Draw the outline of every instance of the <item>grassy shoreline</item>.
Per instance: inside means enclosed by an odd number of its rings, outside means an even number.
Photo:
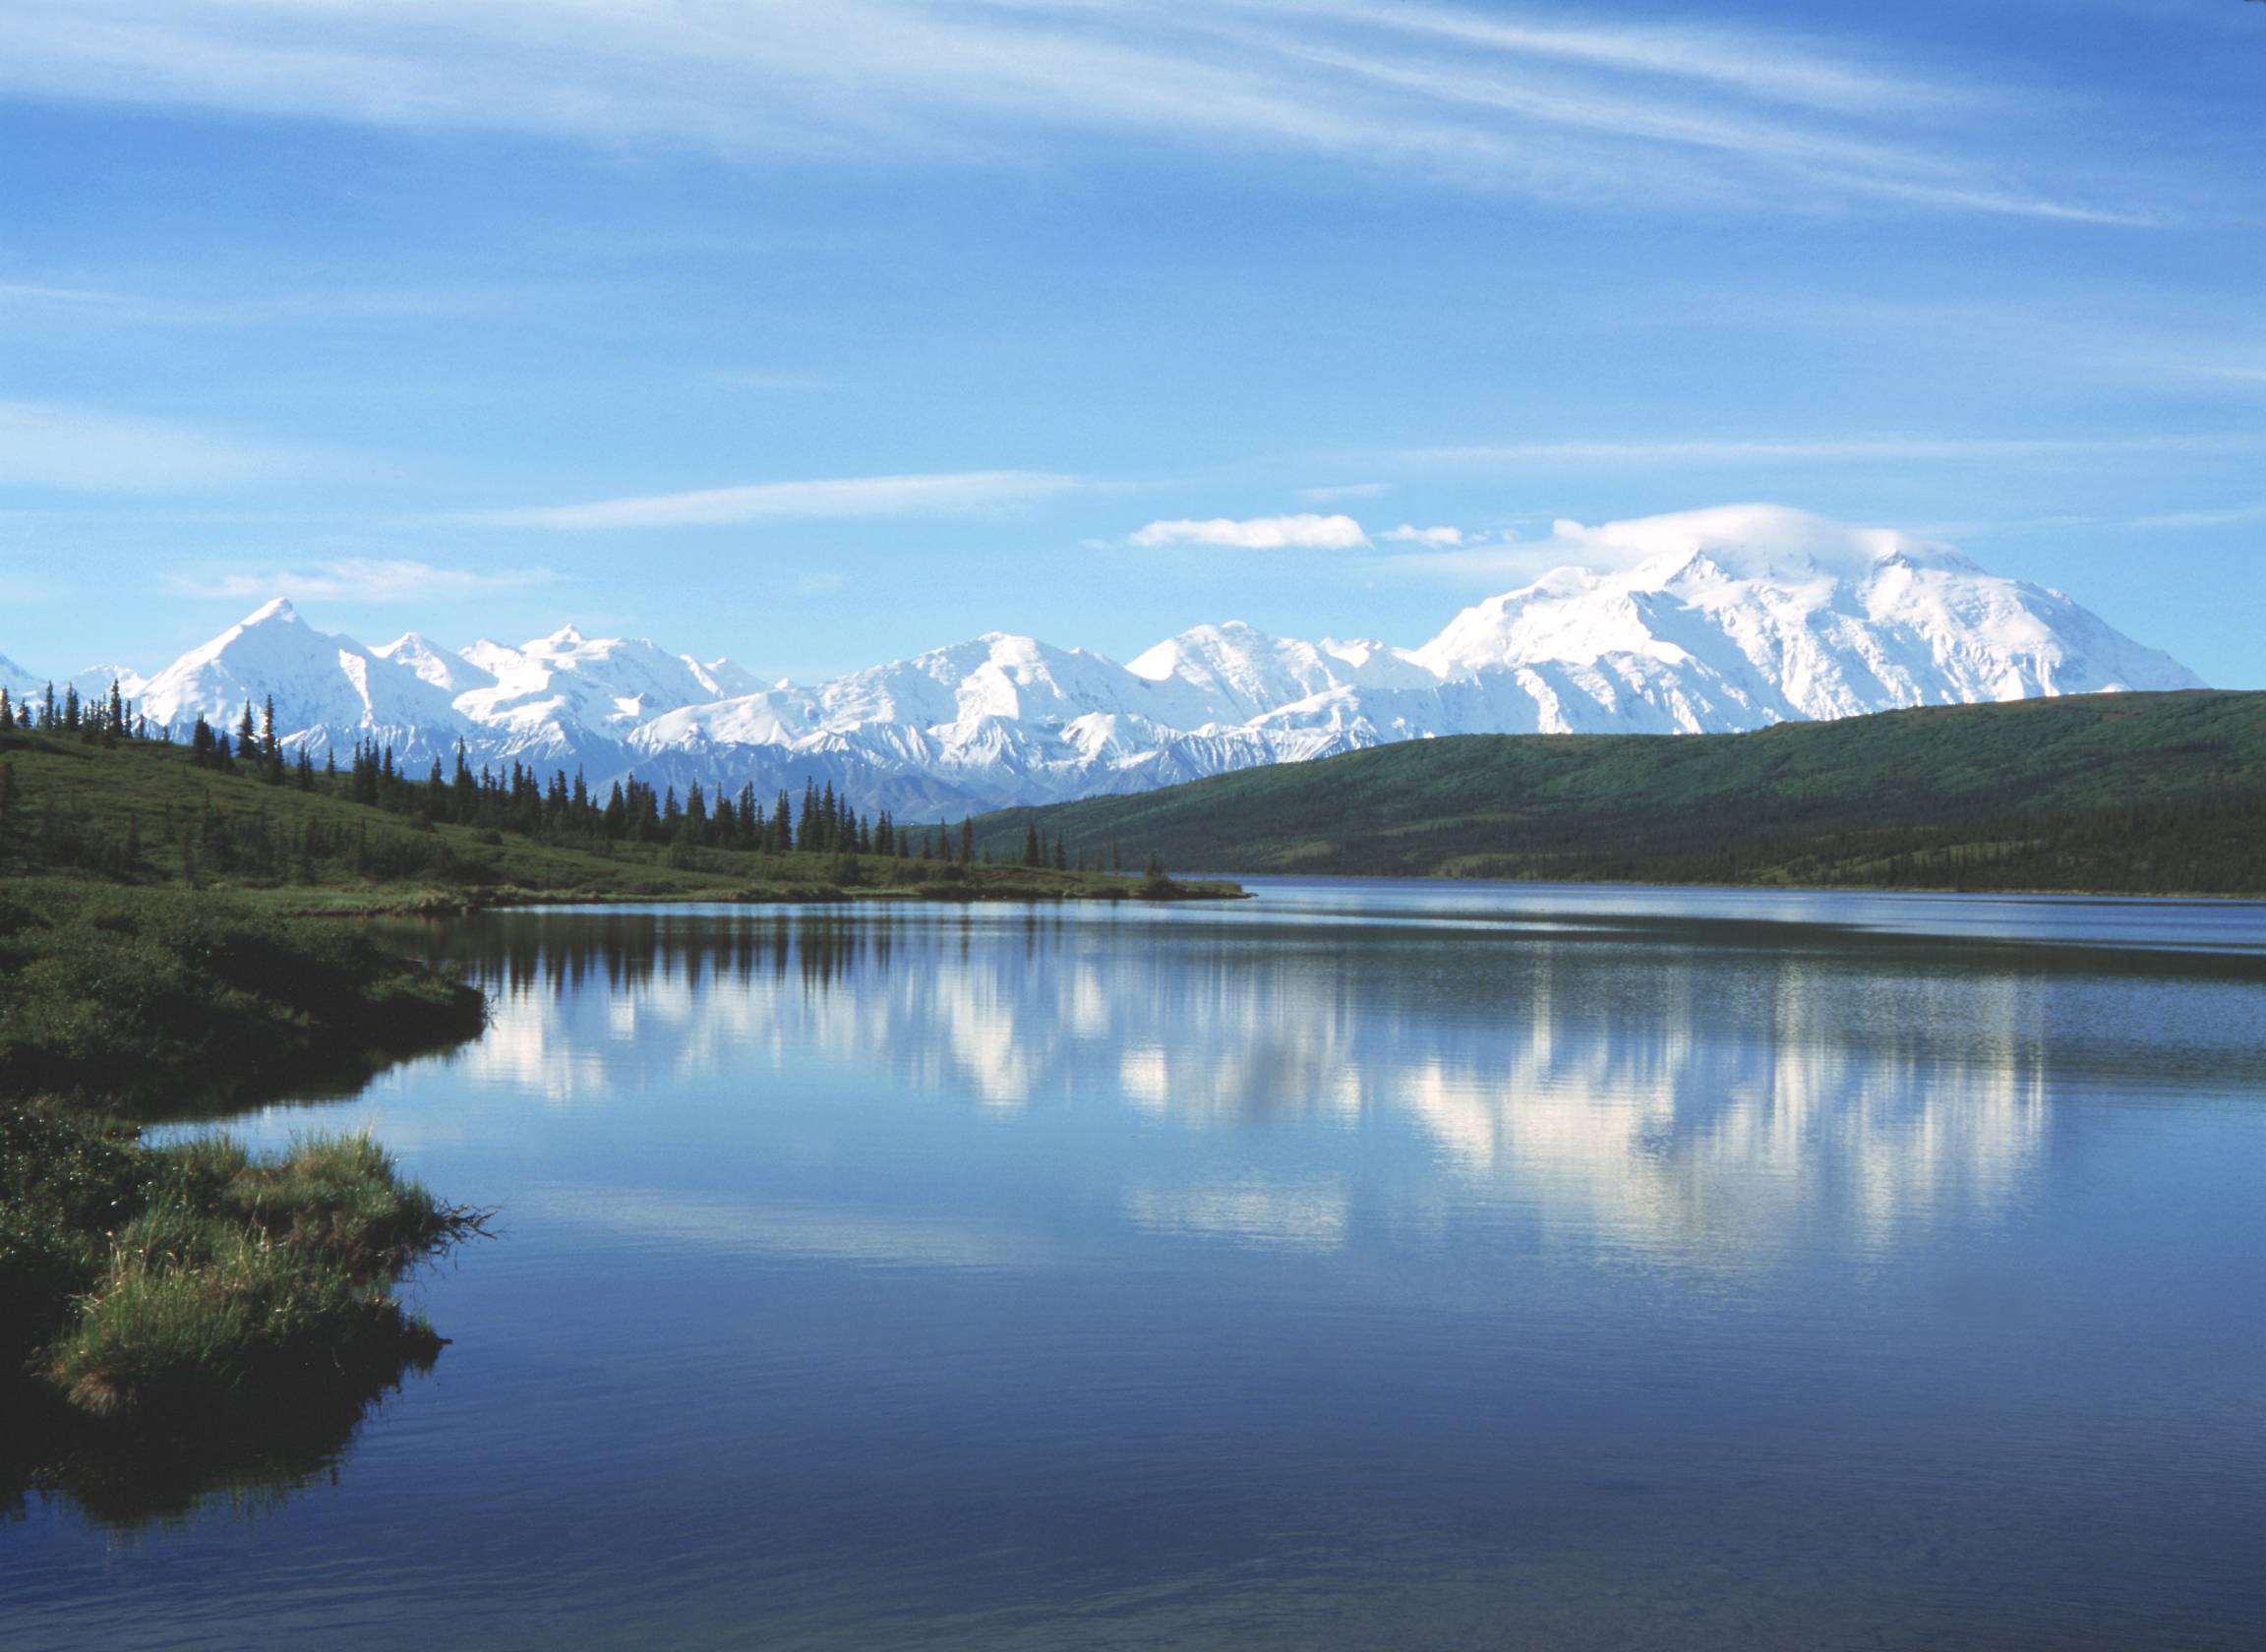
[[[350,1088],[389,1061],[474,1036],[485,1024],[485,999],[453,974],[388,952],[348,926],[285,917],[219,895],[15,878],[0,887],[0,1506],[27,1486],[57,1486],[121,1519],[182,1505],[217,1486],[264,1486],[335,1456],[373,1399],[432,1363],[442,1339],[394,1295],[406,1274],[486,1230],[484,1212],[439,1201],[365,1138],[313,1137],[260,1157],[220,1135],[156,1145],[142,1140],[143,1121],[237,1106],[287,1088]]]
[[[113,887],[51,879],[15,879],[0,888],[0,1097],[46,1096],[99,1112],[149,1116],[266,1093],[286,1086],[354,1084],[392,1059],[475,1036],[486,1022],[482,995],[454,976],[387,951],[363,934],[339,926],[297,920],[222,895]]]

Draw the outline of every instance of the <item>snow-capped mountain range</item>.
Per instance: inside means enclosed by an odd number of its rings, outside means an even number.
[[[629,773],[653,783],[771,791],[827,781],[864,805],[915,816],[1142,790],[1252,765],[1310,758],[1388,741],[1455,734],[1726,732],[1917,705],[2204,686],[2184,666],[2124,636],[2057,591],[1988,573],[1950,546],[1773,506],[1744,504],[1587,528],[1562,522],[1557,533],[1605,566],[1569,566],[1465,610],[1422,647],[1276,638],[1239,622],[1196,626],[1119,665],[1097,654],[997,632],[809,686],[761,683],[728,660],[701,662],[642,640],[587,639],[571,627],[515,647],[485,640],[451,651],[412,631],[377,648],[317,630],[279,598],[148,678],[107,665],[73,675],[83,693],[105,692],[113,676],[147,718],[184,732],[200,714],[223,729],[270,694],[289,744],[317,754],[374,738],[414,773],[463,742],[472,763],[582,770],[596,786]],[[0,655],[0,680],[21,698],[44,683]]]

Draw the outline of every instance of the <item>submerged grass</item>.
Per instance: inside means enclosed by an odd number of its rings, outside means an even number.
[[[84,1417],[131,1424],[141,1436],[233,1427],[277,1404],[302,1405],[313,1391],[367,1397],[437,1353],[441,1339],[392,1294],[407,1269],[486,1231],[486,1213],[438,1202],[364,1135],[308,1135],[279,1155],[256,1156],[225,1136],[152,1148],[120,1127],[58,1111],[15,1106],[0,1109],[0,1330],[26,1377]]]

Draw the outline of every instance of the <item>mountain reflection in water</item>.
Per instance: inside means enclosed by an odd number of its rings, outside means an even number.
[[[494,990],[492,1035],[462,1059],[470,1078],[538,1091],[555,1107],[601,1102],[659,1059],[685,1079],[747,1080],[814,1050],[894,1088],[969,1094],[994,1109],[1118,1103],[1196,1129],[1403,1119],[1431,1139],[1461,1197],[1485,1200],[1492,1185],[1545,1190],[1554,1214],[1699,1267],[1724,1266],[1819,1210],[1880,1236],[1948,1205],[1981,1210],[2014,1199],[2041,1147],[2048,1088],[2147,1090],[2165,1079],[2166,1037],[2215,1071],[2266,1075],[2266,1033],[2251,966],[2178,955],[2109,957],[1805,930],[1773,935],[1691,920],[1603,927],[1541,916],[1488,929],[1312,925],[1290,932],[1180,914],[1169,924],[1057,911],[706,911],[502,915],[451,938],[450,953]],[[1274,1243],[1328,1244],[1344,1238],[1343,1195],[1329,1186],[1242,1183],[1190,1190],[1127,1189],[1124,1209],[1142,1224]],[[2128,1014],[2135,978],[2181,982],[2170,1026]]]
[[[381,1075],[352,1102],[266,1109],[230,1123],[257,1147],[309,1127],[368,1127],[428,1183],[501,1209],[504,1239],[419,1286],[455,1345],[370,1418],[340,1468],[249,1520],[190,1513],[120,1554],[43,1504],[0,1534],[0,1643],[56,1648],[360,1646],[372,1633],[434,1644],[906,1649],[1502,1647],[1823,1649],[2266,1645],[2266,928],[2255,906],[1280,882],[1222,908],[690,908],[497,914],[403,930],[491,988],[496,1019],[479,1043]]]

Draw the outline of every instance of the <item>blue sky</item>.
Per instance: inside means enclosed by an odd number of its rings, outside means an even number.
[[[541,634],[567,620],[806,679],[999,627],[1125,657],[1186,624],[1237,617],[1278,632],[1422,641],[1457,608],[1557,561],[1550,527],[1755,499],[1949,537],[1993,569],[2053,584],[2225,686],[2266,687],[2266,5],[2235,0],[1917,0],[1900,6],[1385,4],[1362,0],[730,4],[727,0],[10,0],[0,95],[0,651],[38,671],[118,659],[149,670],[275,592],[369,642],[414,625],[450,644]]]

